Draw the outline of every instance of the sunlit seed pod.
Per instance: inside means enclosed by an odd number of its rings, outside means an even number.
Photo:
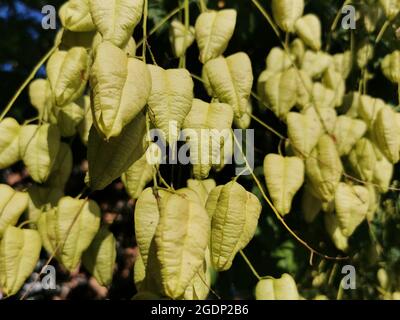
[[[89,9],[93,22],[105,41],[109,41],[121,48],[127,43],[129,38],[131,37],[136,26],[141,21],[144,4],[144,0],[124,0],[116,1],[94,0],[89,0]]]
[[[39,258],[41,247],[41,241],[38,232],[34,230],[25,229],[21,229],[11,226],[9,226],[5,231],[0,243],[0,286],[5,297],[11,296],[17,293],[34,270]]]

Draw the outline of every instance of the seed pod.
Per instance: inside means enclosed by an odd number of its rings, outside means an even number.
[[[83,264],[88,271],[92,274],[100,285],[105,286],[109,286],[112,280],[115,267],[116,255],[116,240],[113,235],[106,227],[102,227],[98,232],[89,247],[82,256],[82,260]]]
[[[44,187],[37,185],[32,185],[27,191],[29,196],[28,211],[28,220],[33,222],[31,224],[36,224],[41,215],[42,211],[46,211],[56,206],[61,197],[63,197],[64,193],[61,189],[50,187]]]
[[[57,156],[60,146],[60,136],[58,128],[54,125],[44,124],[42,125],[27,125],[22,127],[21,129],[19,141],[19,148],[21,157],[29,172],[33,180],[39,183],[45,182],[48,178]]]
[[[314,108],[317,114],[324,132],[327,132],[328,134],[332,134],[336,125],[337,118],[337,114],[334,108],[322,108],[320,109]],[[303,114],[307,112],[309,110],[305,108],[302,112]]]
[[[202,204],[205,206],[208,198],[209,193],[216,187],[216,183],[214,179],[198,180],[191,179],[187,180],[187,187],[192,190],[196,192],[200,199]]]
[[[294,157],[284,157],[274,154],[268,154],[264,161],[264,172],[267,186],[273,202],[276,208],[281,215],[284,216],[290,212],[293,198],[304,182],[304,163],[300,158]]]
[[[20,160],[19,145],[19,137],[21,128],[17,121],[13,118],[4,118],[0,123],[0,169],[4,169],[12,165]]]
[[[101,214],[100,209],[94,200],[81,200],[68,197],[62,197],[58,203],[57,208],[52,209],[42,214],[38,222],[38,229],[42,239],[43,245],[49,254],[53,254],[57,249],[56,257],[63,266],[72,273],[78,266],[84,251],[90,246],[100,227],[100,218]]]
[[[83,119],[79,125],[78,126],[78,130],[81,140],[84,145],[87,145],[88,141],[89,135],[90,130],[93,124],[93,120],[91,108],[91,104],[89,96],[85,95],[83,98],[83,105],[84,115]]]
[[[313,83],[312,80],[308,74],[303,70],[299,70],[297,74],[297,98],[296,105],[301,109],[307,108],[310,104],[311,100],[311,95],[313,87]]]
[[[75,135],[78,127],[84,117],[84,97],[82,96],[81,98],[62,107],[55,106],[50,113],[50,123],[57,124],[59,130],[62,137],[71,137]]]
[[[373,182],[377,184],[379,187],[379,191],[382,193],[386,193],[389,189],[390,183],[392,179],[394,170],[394,167],[392,163],[383,155],[379,149],[379,148],[375,147],[375,151],[377,160],[374,172]]]
[[[47,185],[55,188],[64,189],[64,188],[70,177],[72,171],[73,165],[73,158],[71,149],[69,145],[64,143],[61,143],[53,166],[49,177],[46,183]]]
[[[276,74],[267,79],[265,85],[265,92],[267,100],[275,114],[277,116],[282,119],[286,118],[288,112],[295,106],[297,98],[297,89],[298,79],[295,68],[291,68],[287,70]]]
[[[193,81],[189,73],[186,69],[171,69],[165,70],[160,67],[153,65],[148,65],[152,80],[152,88],[150,97],[148,101],[148,105],[150,109],[150,116],[155,127],[161,130],[167,142],[173,145],[177,141],[179,133],[185,119],[191,108],[193,99]],[[170,124],[175,121],[175,125]]]
[[[129,38],[132,36],[134,29],[141,19],[143,10],[144,0],[123,0],[117,1],[95,0],[89,0],[89,7],[92,18],[95,25],[105,41],[109,41],[118,47],[122,48],[127,43]]]
[[[81,47],[74,47],[67,51],[60,50],[55,52],[50,58],[47,64],[46,70],[50,83],[52,91],[54,103],[59,106],[65,105],[78,99],[83,93],[85,89],[89,76],[90,57],[85,48]]]
[[[375,148],[373,144],[370,140],[366,138],[362,138],[356,143],[354,147],[349,154],[349,162],[352,168],[355,172],[357,176],[364,181],[372,181],[374,174],[377,159],[376,158]]]
[[[352,235],[355,230],[366,217],[368,211],[369,205],[369,194],[368,190],[364,187],[360,186],[354,186],[343,183],[339,183],[335,195],[335,204],[336,214],[338,221],[339,226],[344,236],[349,237]]]
[[[335,97],[336,97],[335,102],[335,107],[337,107],[341,106],[343,102],[343,98],[346,90],[346,86],[345,82],[340,73],[338,73],[331,65],[325,72],[323,77],[322,82],[326,87],[334,91]]]
[[[157,190],[159,199],[157,200],[152,188],[146,188],[141,194],[138,199],[135,208],[135,230],[136,238],[140,251],[141,259],[146,267],[148,264],[149,253],[154,245],[153,240],[157,226],[159,222],[160,210],[162,210],[171,193],[161,190]]]
[[[249,57],[245,52],[240,52],[227,57],[228,58],[221,57],[208,61],[203,68],[203,78],[208,80],[213,97],[217,98],[219,102],[229,104],[233,109],[235,117],[240,117],[246,112],[253,83],[253,76],[251,62]]]
[[[353,148],[357,141],[363,137],[366,132],[367,128],[366,124],[362,121],[357,119],[353,119],[347,116],[343,115],[337,118],[335,128],[333,133],[337,145],[337,149],[340,156],[347,155]]]
[[[392,53],[385,56],[381,63],[381,68],[383,73],[387,79],[394,83],[400,83],[400,51],[397,50],[393,52]]]
[[[373,125],[373,129],[374,139],[381,152],[382,152],[391,163],[395,164],[399,161],[400,149],[400,128],[396,120],[396,116],[394,111],[390,107],[386,106],[379,111]]]
[[[89,0],[69,0],[60,7],[59,13],[60,19],[62,24],[65,29],[75,32],[86,32],[95,30],[95,26],[92,19],[89,9]]]
[[[41,247],[41,241],[38,232],[34,230],[22,229],[10,226],[5,231],[4,235],[0,243],[0,286],[5,296],[12,296],[18,292],[26,280],[32,273],[39,259]]]
[[[307,14],[297,20],[295,24],[295,30],[297,34],[307,46],[316,51],[319,51],[321,48],[321,23],[317,15],[311,14]]]
[[[206,211],[203,207],[195,202],[184,199],[182,196],[173,194],[167,200],[164,206],[160,212],[160,218],[156,230],[154,239],[157,249],[157,256],[160,266],[161,279],[164,293],[168,296],[174,299],[178,298],[183,295],[186,289],[204,261],[206,249],[209,241],[210,229],[210,220]],[[197,237],[191,237],[194,233]]]
[[[272,0],[272,10],[274,19],[278,25],[283,31],[288,32],[293,32],[294,30],[295,22],[303,15],[304,7],[304,0]]]
[[[266,66],[269,71],[276,73],[283,71],[284,71],[292,66],[292,61],[294,61],[294,57],[290,56],[282,49],[278,47],[273,47],[275,48],[272,48],[268,55],[266,59]]]
[[[372,130],[374,122],[380,110],[386,106],[385,102],[382,100],[378,98],[373,98],[369,96],[363,94],[360,98],[360,102],[359,106],[358,113],[361,119],[364,120],[370,130],[371,128]]]
[[[52,108],[52,92],[49,80],[47,79],[36,79],[30,83],[29,88],[29,96],[31,104],[33,105],[38,112],[40,118],[44,120],[44,121],[48,121],[49,114]]]
[[[336,248],[346,253],[349,247],[348,242],[348,237],[344,236],[339,226],[338,220],[335,214],[333,213],[326,213],[325,212],[324,217],[325,228],[329,236],[334,244]]]
[[[209,216],[212,217],[211,230],[211,258],[213,266],[216,270],[221,271],[230,269],[233,260],[237,252],[245,247],[253,237],[255,233],[260,213],[262,208],[260,203],[256,196],[251,193],[246,191],[241,185],[235,182],[229,182],[228,184],[214,188],[209,195],[206,206]]]
[[[305,53],[301,67],[302,71],[303,70],[313,78],[320,78],[327,69],[331,64],[333,59],[330,55],[322,51],[315,52],[308,49]]]
[[[107,142],[100,137],[94,126],[90,129],[88,148],[88,162],[89,166],[88,179],[88,184],[92,190],[102,190],[113,181],[119,177],[134,163],[143,156],[144,152],[143,141],[146,131],[145,115],[139,112],[139,115],[128,124],[122,131],[120,136],[111,139]]]
[[[194,98],[191,110],[187,116],[183,125],[185,135],[188,134],[190,139],[188,143],[190,147],[190,155],[193,165],[193,170],[195,178],[200,180],[208,177],[212,164],[219,163],[220,157],[220,151],[223,146],[225,141],[229,139],[230,129],[232,125],[233,117],[233,113],[232,109],[228,104],[218,103],[212,103],[210,104]]]
[[[252,106],[251,99],[249,99],[248,102],[246,112],[240,117],[234,117],[233,122],[235,126],[236,127],[240,129],[248,129],[250,126],[252,118],[251,116],[253,112],[253,108]]]
[[[144,108],[150,95],[151,87],[151,78],[146,64],[140,60],[133,58],[128,58],[123,51],[109,42],[103,42],[98,46],[95,60],[93,64],[90,83],[93,91],[92,106],[92,111],[95,118],[94,122],[98,130],[108,139],[119,136],[124,127],[128,125]]]
[[[400,4],[398,0],[379,0],[379,2],[381,5],[388,20],[392,20],[396,17],[400,10]]]
[[[360,47],[357,52],[357,64],[360,69],[361,69],[365,68],[374,55],[374,48],[371,44],[367,43],[366,43]]]
[[[150,145],[145,154],[130,167],[129,167],[127,171],[122,174],[121,179],[128,193],[132,199],[138,199],[145,187],[153,178],[153,176],[156,172],[156,167],[157,163],[152,164],[153,159],[149,158],[155,153],[160,154],[161,152],[160,148],[154,143]],[[149,163],[149,159],[151,160]]]
[[[347,79],[352,69],[352,55],[350,50],[348,50],[343,53],[340,53],[333,55],[333,65],[336,71],[340,73],[342,75],[343,79]]]
[[[295,60],[298,65],[302,65],[303,59],[306,51],[304,43],[300,38],[295,38],[290,45],[290,52],[295,56]]]
[[[309,158],[306,159],[306,174],[312,185],[318,197],[324,202],[330,202],[333,200],[336,189],[341,179],[343,169],[341,161],[334,142],[329,135],[323,135],[319,140],[317,145],[312,152]]]
[[[288,274],[283,274],[280,278],[276,279],[272,278],[263,279],[258,282],[255,290],[255,294],[256,300],[298,300],[299,296],[296,283],[294,279]]]
[[[315,220],[322,208],[322,204],[320,200],[315,196],[314,195],[310,185],[306,185],[306,186],[302,195],[302,200],[301,205],[303,216],[306,222],[310,224]]]
[[[290,141],[293,147],[294,153],[300,157],[307,158],[310,154],[313,149],[317,144],[320,137],[323,133],[321,123],[316,112],[314,108],[309,108],[302,114],[294,112],[290,112],[287,117],[288,135]]]
[[[27,209],[28,205],[28,194],[24,192],[19,192],[4,184],[0,184],[0,239],[9,225],[14,226],[18,221],[23,212]]]
[[[320,110],[324,108],[334,108],[335,106],[336,98],[335,91],[332,90],[328,88],[322,84],[318,82],[317,82],[313,84],[312,95],[312,102],[318,110]]]
[[[198,17],[195,24],[195,31],[196,39],[200,52],[200,61],[204,64],[210,60],[218,57],[223,54],[233,34],[235,27],[237,14],[236,10],[230,9],[215,11],[209,11],[201,13]]]
[[[170,39],[175,57],[179,58],[180,57],[184,56],[187,50],[193,43],[195,39],[195,30],[191,25],[188,30],[186,29],[184,24],[183,24],[178,20],[174,20],[171,22],[170,33]]]

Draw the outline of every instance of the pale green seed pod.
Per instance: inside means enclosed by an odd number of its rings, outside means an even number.
[[[19,143],[19,138],[21,127],[15,119],[11,118],[4,118],[0,123],[0,169],[4,169],[12,165],[20,160]]]
[[[0,238],[1,238],[7,227],[16,225],[20,217],[27,208],[28,206],[28,195],[26,192],[22,192],[16,191],[12,188],[4,184],[0,184]]]
[[[95,26],[92,19],[89,8],[89,0],[69,0],[60,8],[59,13],[60,19],[64,28],[74,32],[83,32],[94,31],[96,27]]]
[[[317,15],[311,14],[307,14],[298,19],[295,24],[295,30],[298,36],[302,39],[305,44],[315,51],[319,51],[321,48],[321,23]]]
[[[98,46],[94,63],[92,68],[90,82],[92,89],[92,112],[94,116],[94,122],[98,130],[103,134],[106,139],[119,136],[124,128],[142,111],[146,104],[150,95],[152,85],[151,76],[145,63],[138,59],[134,58],[128,58],[126,54],[120,49],[109,42],[103,42]]]
[[[48,178],[54,165],[58,153],[60,148],[60,134],[58,128],[54,125],[44,124],[42,125],[27,125],[22,127],[21,129],[19,141],[19,149],[20,155],[26,166],[29,173],[34,181],[40,183],[44,183]]]
[[[304,7],[304,0],[272,0],[272,10],[274,19],[278,25],[283,31],[288,32],[293,32],[295,25],[296,21],[303,15]]]
[[[169,36],[173,51],[175,57],[179,58],[184,56],[187,50],[193,43],[195,39],[195,31],[194,27],[190,26],[188,30],[186,29],[184,24],[183,24],[178,20],[172,20],[170,28],[170,36]]]
[[[254,236],[261,211],[261,205],[257,197],[247,191],[239,184],[235,182],[231,182],[223,186],[219,186],[213,189],[209,195],[206,206],[209,216],[212,217],[211,228],[211,258],[213,267],[219,271],[228,270],[231,266],[236,253],[247,245]]]
[[[143,156],[145,149],[143,145],[143,140],[146,133],[146,121],[144,113],[139,113],[139,115],[123,129],[120,136],[112,138],[108,141],[103,140],[94,126],[90,130],[88,146],[88,162],[89,166],[88,179],[88,184],[92,190],[102,190],[116,179],[120,177],[125,171],[139,159]]]
[[[221,57],[208,61],[203,68],[203,77],[209,84],[210,93],[222,103],[229,104],[233,109],[235,117],[241,117],[246,113],[253,83],[253,77],[251,61],[248,55],[243,52],[239,52],[225,58]]]
[[[280,278],[276,279],[272,278],[263,279],[258,282],[255,290],[255,294],[256,300],[299,300],[299,295],[296,283],[294,279],[288,274],[283,274]]]
[[[358,226],[365,220],[369,207],[369,194],[368,189],[362,186],[355,186],[343,183],[339,183],[335,193],[335,208],[339,226],[344,236],[350,237]]]
[[[78,99],[83,93],[86,87],[87,82],[89,78],[89,67],[91,63],[90,57],[86,49],[82,47],[73,47],[67,51],[61,50],[57,51],[49,58],[46,69],[51,86],[54,104],[60,106],[65,105]]]
[[[15,227],[9,226],[6,230],[0,242],[0,286],[5,297],[11,296],[17,293],[23,285],[26,280],[32,273],[39,259],[41,247],[41,241],[38,232],[34,230],[20,229]]]
[[[116,249],[116,240],[113,235],[106,227],[102,227],[98,232],[92,242],[88,249],[84,252],[82,256],[82,260],[83,264],[88,271],[92,274],[100,285],[104,286],[108,286],[111,284],[115,267],[116,257],[117,254]]]
[[[118,1],[98,0],[89,0],[89,9],[93,22],[105,41],[109,41],[118,47],[122,48],[126,44],[133,33],[134,29],[141,19],[144,5],[144,0],[122,0]]]
[[[300,158],[294,157],[284,157],[274,154],[270,154],[265,157],[264,164],[264,172],[267,186],[273,202],[278,212],[283,216],[290,212],[293,198],[304,182],[304,162]]]
[[[235,28],[237,14],[236,10],[230,9],[225,9],[227,10],[213,11],[212,10],[201,13],[198,17],[195,24],[195,34],[197,43],[200,50],[200,60],[203,64],[214,58],[221,56],[227,47]]]

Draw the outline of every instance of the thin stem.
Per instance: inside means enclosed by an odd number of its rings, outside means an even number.
[[[147,35],[147,37],[140,40],[137,44],[137,48],[144,44],[145,40],[147,44],[147,39],[160,29],[163,25],[169,21],[169,20],[183,9],[183,5],[181,5],[173,10],[157,24],[153,27]]]
[[[2,121],[6,115],[10,110],[14,104],[15,102],[23,91],[25,89],[35,76],[38,71],[41,67],[50,57],[58,48],[62,38],[62,33],[59,39],[54,45],[42,58],[36,65],[33,69],[29,75],[11,99],[7,105],[4,109],[0,116],[0,121]],[[63,30],[60,31],[63,32]]]
[[[258,8],[262,15],[266,18],[273,30],[279,39],[280,37],[280,33],[278,28],[271,17],[268,13],[262,6],[259,2],[258,0],[251,0],[254,5]]]
[[[143,21],[143,34],[144,44],[142,48],[142,59],[145,63],[146,61],[146,57],[147,39],[147,27],[148,9],[148,0],[144,0],[144,4]]]
[[[378,44],[382,38],[384,34],[389,26],[391,22],[390,20],[386,20],[379,32],[375,41],[375,44]]]
[[[249,116],[254,120],[267,129],[273,133],[278,137],[283,140],[286,140],[287,138],[281,134],[279,133],[264,122],[260,119],[251,113],[248,113]]]
[[[249,260],[245,254],[241,249],[240,251],[239,251],[242,257],[246,263],[247,264],[254,275],[258,280],[259,282],[262,279]]]

